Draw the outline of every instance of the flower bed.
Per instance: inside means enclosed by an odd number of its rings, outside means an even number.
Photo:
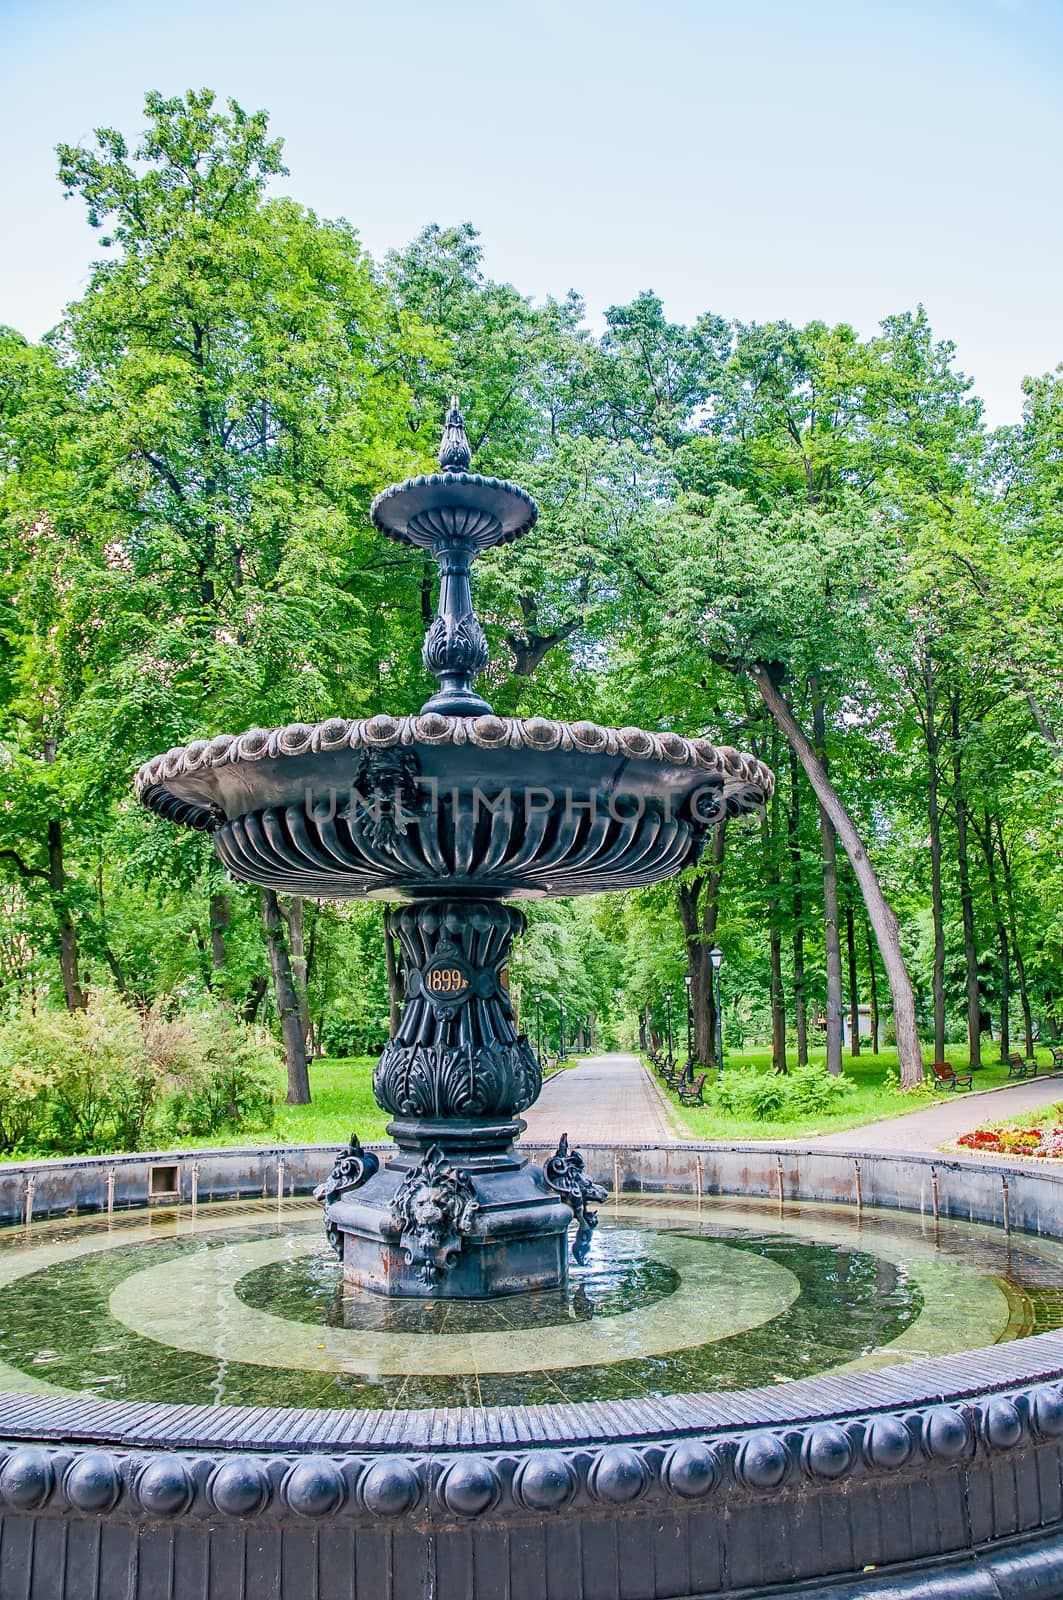
[[[982,1152],[1012,1155],[1022,1155],[1045,1159],[1063,1159],[1063,1125],[1057,1124],[1023,1127],[1012,1125],[979,1128],[960,1137],[956,1142],[958,1146]]]

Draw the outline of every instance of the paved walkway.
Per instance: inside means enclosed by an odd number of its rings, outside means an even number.
[[[536,1104],[522,1115],[529,1129],[523,1138],[533,1142],[554,1142],[566,1131],[572,1143],[648,1143],[675,1142],[676,1134],[669,1124],[659,1096],[635,1055],[615,1053],[586,1058],[576,1067],[562,1070],[548,1080]]]
[[[579,1066],[559,1072],[546,1083],[538,1102],[523,1116],[528,1125],[526,1140],[549,1143],[567,1131],[572,1143],[675,1143],[678,1133],[669,1120],[660,1094],[635,1055],[616,1053],[586,1058]],[[843,1131],[802,1139],[770,1141],[832,1149],[931,1152],[984,1122],[996,1121],[1063,1100],[1063,1075],[1056,1075],[979,1093],[957,1092],[952,1098],[923,1110]]]
[[[978,1093],[958,1091],[948,1100],[921,1111],[804,1141],[788,1141],[835,1149],[931,1152],[985,1122],[995,1122],[1063,1100],[1063,1076],[1054,1075],[995,1090]]]

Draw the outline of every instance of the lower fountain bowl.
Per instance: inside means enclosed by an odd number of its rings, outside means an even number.
[[[1063,1269],[1063,1174],[986,1161],[754,1146],[581,1146],[589,1174],[641,1214],[650,1230],[681,1212],[657,1275],[628,1273],[621,1303],[583,1320],[573,1295],[549,1297],[520,1331],[529,1364],[589,1338],[614,1362],[613,1340],[636,1323],[656,1329],[659,1356],[647,1348],[642,1392],[632,1399],[605,1383],[592,1400],[476,1400],[477,1368],[462,1352],[489,1345],[508,1308],[441,1306],[436,1319],[463,1402],[410,1402],[401,1361],[391,1371],[391,1398],[327,1410],[329,1338],[348,1349],[376,1328],[395,1339],[428,1309],[366,1296],[357,1319],[338,1327],[305,1327],[305,1365],[295,1402],[283,1369],[272,1376],[271,1402],[177,1404],[186,1373],[197,1360],[217,1381],[253,1355],[214,1348],[237,1308],[227,1292],[235,1250],[248,1270],[249,1294],[267,1269],[273,1284],[291,1267],[277,1195],[305,1194],[329,1172],[335,1149],[197,1151],[8,1166],[0,1170],[0,1598],[7,1600],[1058,1600],[1063,1595],[1063,1331],[919,1356],[918,1320],[904,1336],[915,1359],[778,1382],[768,1318],[760,1335],[759,1387],[720,1392],[683,1383],[688,1318],[748,1320],[736,1303],[687,1291],[686,1312],[672,1313],[699,1217],[726,1210],[728,1194],[757,1204],[766,1230],[783,1231],[812,1203],[873,1254],[877,1234],[894,1227],[917,1246],[931,1274],[948,1257],[950,1236],[967,1233],[993,1247],[981,1269],[993,1278],[1008,1255],[1038,1259],[1048,1283]],[[102,1386],[122,1371],[121,1343],[100,1341],[77,1313],[72,1256],[80,1251],[105,1313],[122,1309],[115,1259],[132,1234],[163,1254],[137,1311],[150,1389],[127,1401],[73,1392],[61,1360],[93,1358]],[[20,1281],[30,1306],[53,1317],[56,1341],[32,1363],[12,1321]],[[274,1341],[280,1369],[291,1352],[293,1324],[242,1302],[243,1325]],[[795,1293],[779,1261],[746,1275],[768,1311]],[[860,1336],[839,1298],[819,1307],[829,1334]],[[183,1296],[180,1285],[210,1257],[218,1263],[213,1290]],[[894,1293],[883,1275],[866,1278],[878,1295]],[[318,1228],[316,1210],[303,1203],[303,1228]],[[859,1261],[838,1290],[859,1289]],[[804,1329],[816,1373],[817,1328]],[[301,1278],[292,1283],[291,1317],[299,1313]]]

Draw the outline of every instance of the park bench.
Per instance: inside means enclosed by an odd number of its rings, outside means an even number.
[[[972,1086],[972,1075],[970,1071],[965,1074],[957,1074],[951,1064],[947,1062],[933,1062],[931,1068],[935,1079],[951,1091],[955,1091],[961,1088],[970,1090]]]
[[[1025,1079],[1037,1075],[1038,1067],[1035,1059],[1025,1059],[1017,1052],[1012,1052],[1008,1057],[1008,1078]]]
[[[1057,1046],[1053,1045],[1050,1048],[1053,1070],[1063,1071],[1063,1046]]]
[[[708,1077],[708,1071],[703,1071],[696,1080],[692,1077],[679,1084],[678,1095],[681,1104],[688,1106],[704,1105],[704,1086]]]

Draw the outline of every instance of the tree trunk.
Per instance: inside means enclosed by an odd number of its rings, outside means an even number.
[[[1015,903],[1014,880],[1010,857],[1006,848],[1000,819],[998,815],[995,819],[996,834],[1002,870],[1012,950],[1023,1018],[1026,1057],[1032,1059],[1034,1052],[1033,1023],[1025,964],[1018,936],[1018,927]]]
[[[928,817],[930,837],[931,887],[933,938],[932,994],[935,1062],[943,1062],[945,1057],[945,995],[944,978],[945,956],[944,906],[942,882],[942,852],[939,786],[939,744],[936,725],[936,704],[937,692],[933,666],[928,656],[924,663],[923,674],[926,698],[924,722],[925,743],[928,765]]]
[[[308,986],[309,968],[305,945],[304,899],[300,896],[294,896],[286,903],[278,901],[279,908],[287,926],[291,957],[292,972],[299,1003],[299,1015],[304,1041],[308,1038],[310,1029]]]
[[[51,899],[58,926],[60,949],[60,967],[66,1005],[69,1011],[84,1010],[87,1005],[87,997],[80,983],[77,935],[67,897],[67,881],[65,872],[62,825],[60,818],[56,815],[47,823],[48,877]],[[43,745],[43,759],[47,766],[55,763],[56,743],[54,738],[45,738]]]
[[[909,1088],[923,1081],[924,1073],[916,1019],[914,994],[901,947],[896,916],[885,897],[864,848],[855,824],[833,786],[819,757],[794,717],[793,711],[765,667],[752,668],[752,676],[767,706],[793,747],[821,807],[825,809],[841,841],[859,883],[890,985],[902,1088]]]
[[[231,900],[227,892],[211,893],[209,901],[209,912],[212,972],[215,976],[225,970],[226,960],[226,934],[231,922]]]
[[[49,885],[58,925],[60,948],[60,967],[67,1009],[73,1011],[86,1009],[87,997],[80,983],[78,947],[76,930],[66,896],[67,883],[64,864],[62,824],[58,818],[50,818],[47,827],[49,870]]]
[[[857,984],[857,967],[855,941],[855,925],[854,912],[851,905],[847,905],[845,915],[846,927],[849,997],[850,1056],[858,1059],[861,1051],[859,1029],[859,1000]]]
[[[690,1000],[694,1025],[694,1059],[701,1068],[711,1068],[715,1061],[715,999],[712,964],[708,956],[716,937],[726,837],[726,822],[714,829],[711,839],[709,859],[710,871],[700,873],[688,883],[677,885],[677,896],[686,949],[688,973],[691,977]]]
[[[957,863],[960,891],[966,979],[967,1024],[969,1044],[969,1066],[972,1071],[981,1068],[981,1003],[974,921],[973,896],[969,867],[968,816],[967,802],[963,784],[959,695],[954,691],[951,698],[951,753],[953,776],[953,801],[957,838]]]
[[[865,930],[869,969],[870,1032],[872,1053],[876,1057],[879,1052],[880,1019],[879,1014],[876,965],[873,939],[870,924],[865,916]]]
[[[383,931],[386,971],[389,999],[389,1021],[390,1032],[393,1037],[398,1030],[401,1022],[404,988],[397,961],[394,936],[391,927],[389,911],[385,908],[383,912]]]
[[[824,929],[826,980],[826,1067],[831,1075],[840,1076],[842,1072],[842,973],[840,939],[838,877],[835,826],[817,793],[823,872]],[[814,737],[818,762],[826,779],[827,773],[824,706],[818,685],[812,685]]]
[[[1027,691],[1026,698],[1037,729],[1054,756],[1058,765],[1063,771],[1063,747],[1038,698],[1034,692]]]
[[[1056,1014],[1056,996],[1047,988],[1044,993],[1044,1022],[1049,1041],[1053,1044],[1058,1044],[1060,1039],[1060,1029]]]
[[[252,981],[242,1012],[243,1021],[249,1025],[256,1022],[260,1008],[268,990],[269,981],[265,976],[257,975]]]
[[[781,883],[778,864],[778,821],[779,803],[777,790],[762,819],[761,827],[764,852],[766,882],[768,890],[767,911],[770,963],[770,1005],[772,1021],[772,1068],[777,1075],[785,1075],[787,1071],[786,1048],[786,1013],[782,966],[782,938],[779,922]]]
[[[987,811],[983,818],[983,826],[976,830],[986,864],[988,885],[997,936],[1000,961],[1000,1000],[999,1043],[1001,1063],[1007,1063],[1010,1052],[1010,1002],[1011,994],[1009,941],[999,894],[995,868],[992,821]]]
[[[291,957],[285,934],[285,919],[281,911],[276,891],[266,888],[262,892],[263,922],[282,1034],[288,1079],[287,1104],[309,1104],[311,1099],[304,1031],[300,1011],[300,998],[294,978]]]
[[[800,843],[800,820],[799,797],[800,773],[799,764],[793,748],[787,744],[790,774],[790,803],[787,820],[787,827],[792,880],[793,932],[792,936],[793,980],[797,1057],[800,1067],[808,1064],[807,1002],[804,949],[802,861]]]

